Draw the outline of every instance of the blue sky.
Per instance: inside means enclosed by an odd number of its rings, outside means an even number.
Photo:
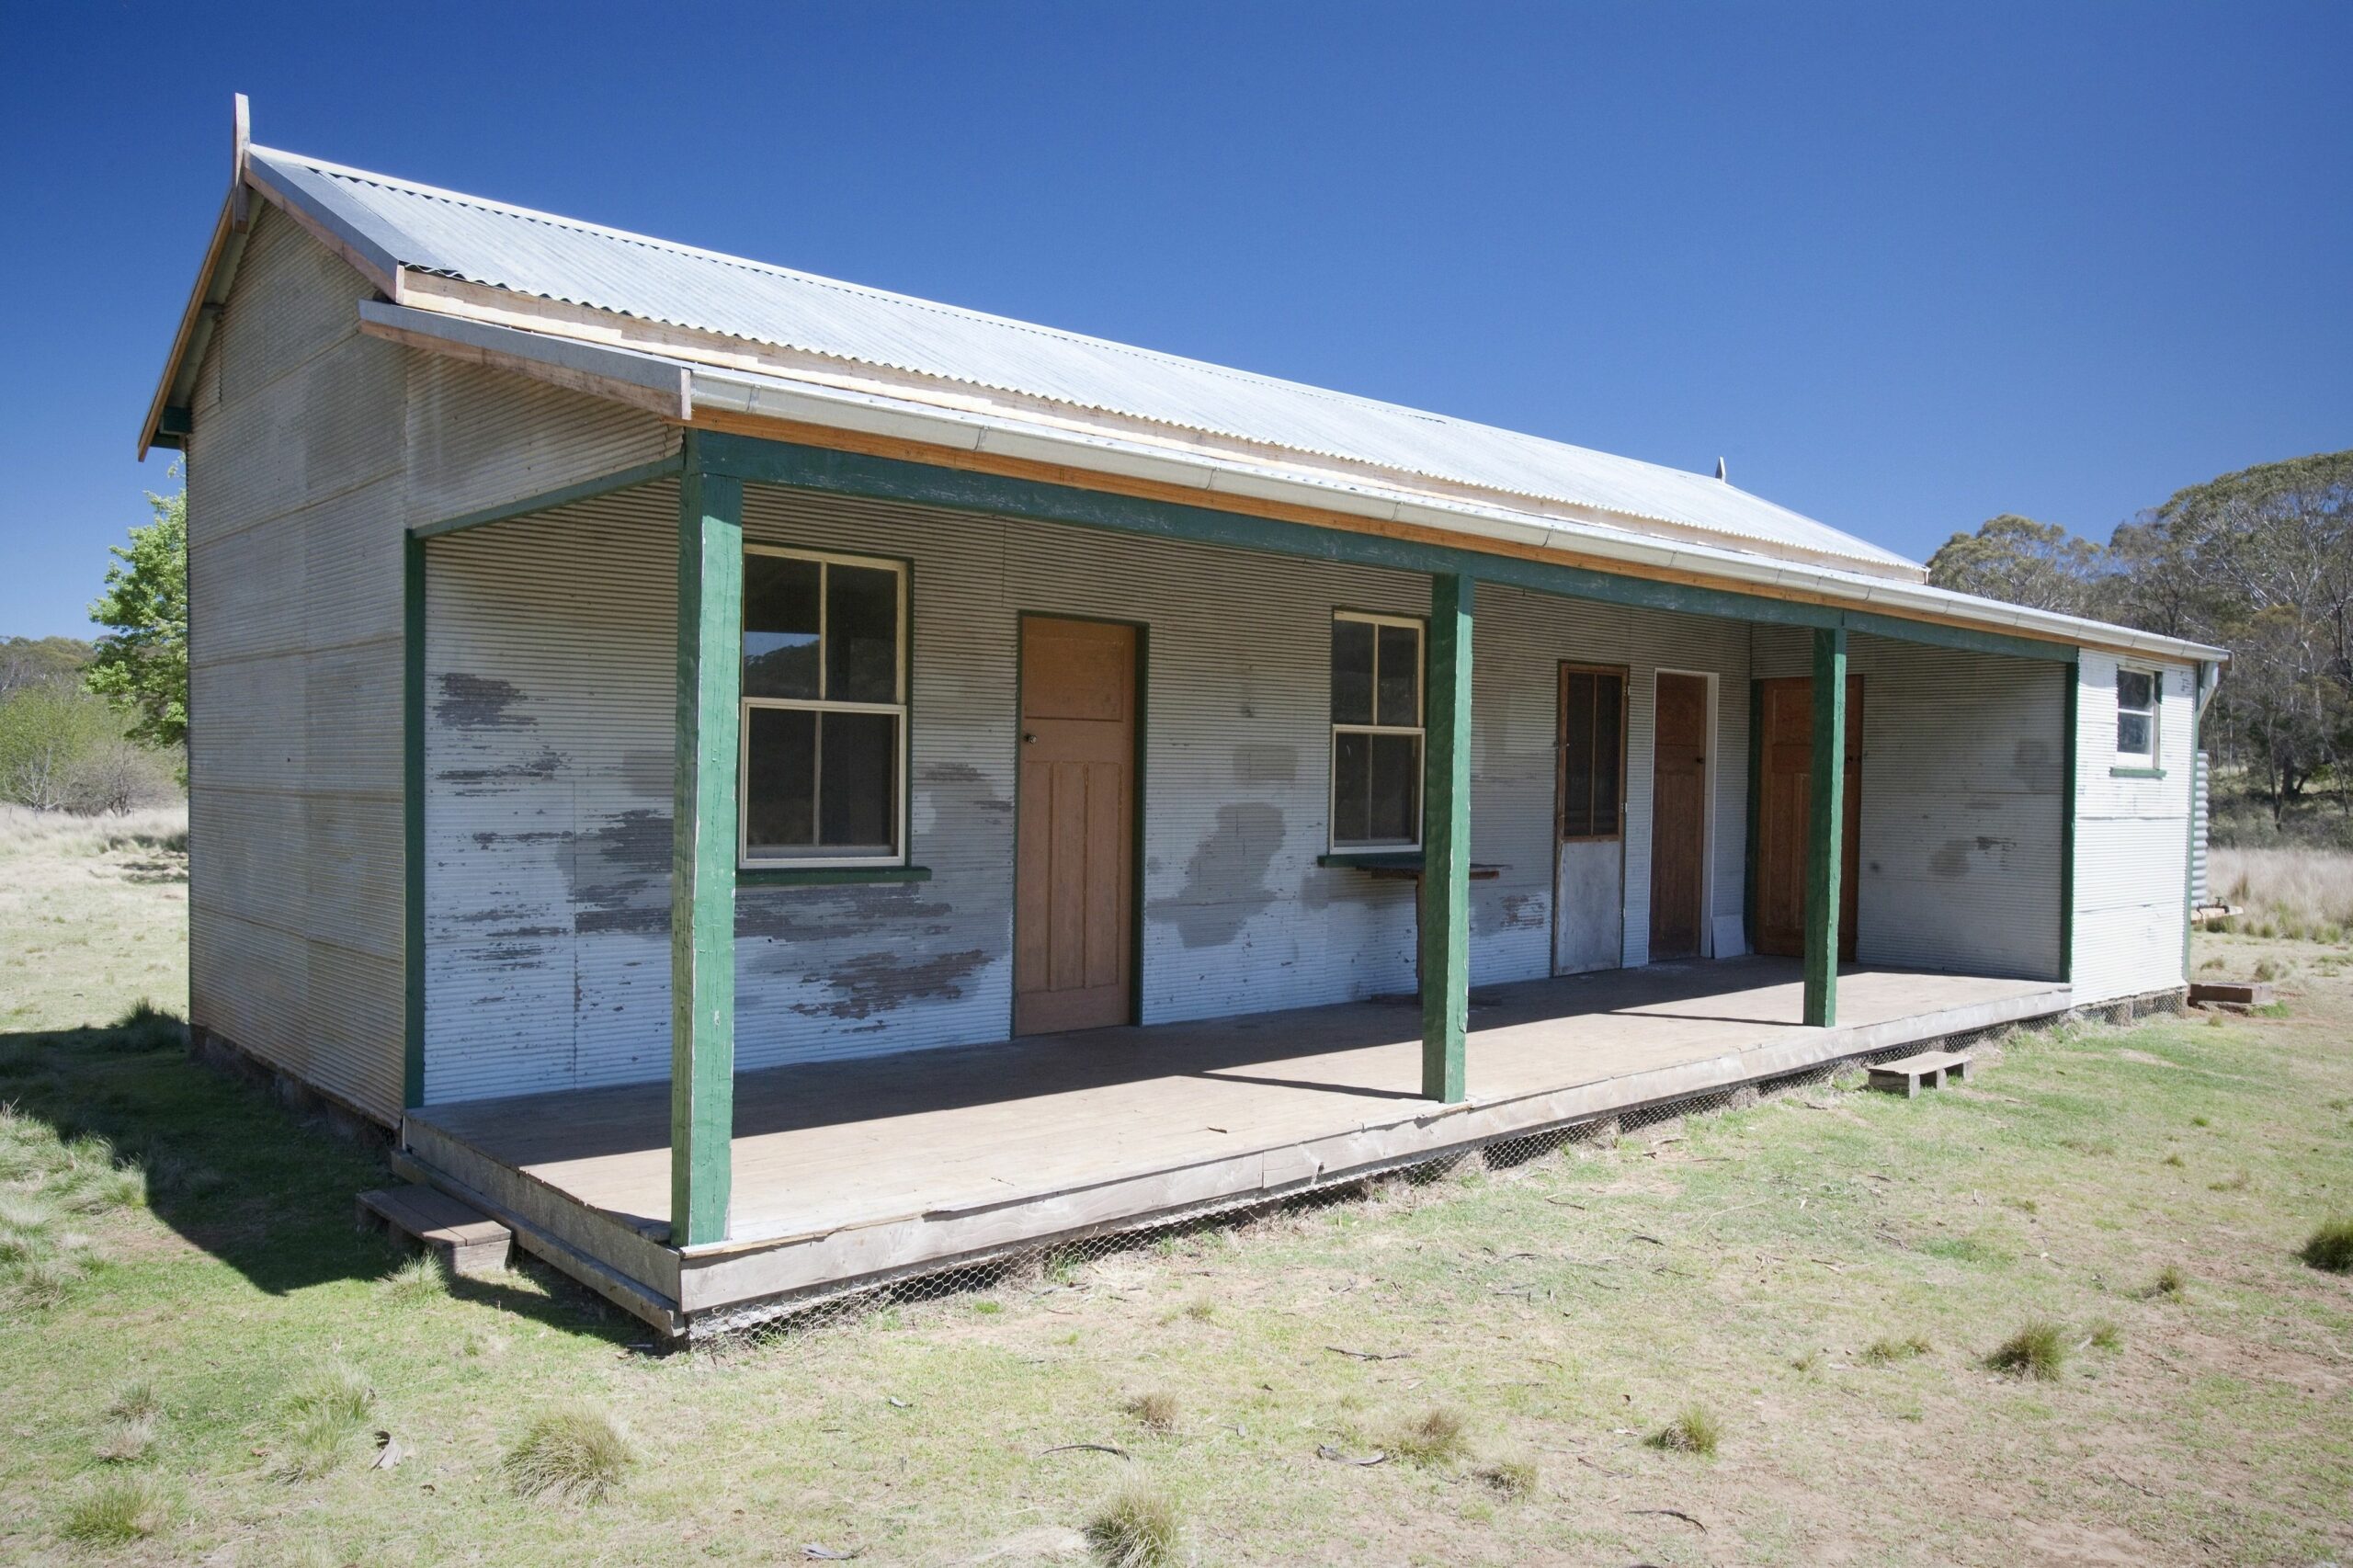
[[[2096,535],[2179,487],[2246,464],[2353,444],[2353,6],[43,6],[0,0],[0,633],[82,633],[107,549],[167,483],[165,455],[134,463],[134,436],[227,178],[230,94],[249,92],[262,142],[812,270],[1483,420],[1694,470],[1725,457],[1742,486],[1916,556],[1997,511],[2020,511]]]

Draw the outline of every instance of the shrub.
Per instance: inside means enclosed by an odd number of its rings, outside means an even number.
[[[1994,1369],[2031,1377],[2042,1381],[2056,1381],[2060,1375],[2066,1353],[2061,1326],[2047,1320],[2031,1320],[1987,1357],[1986,1364]]]
[[[1182,1528],[1177,1508],[1165,1494],[1137,1487],[1121,1492],[1106,1503],[1089,1520],[1083,1533],[1100,1562],[1108,1568],[1157,1568],[1176,1561]]]
[[[621,1483],[637,1460],[629,1437],[609,1415],[585,1402],[574,1400],[555,1404],[536,1418],[503,1462],[509,1483],[519,1496],[535,1497],[551,1494],[593,1503]]]
[[[1719,1424],[1704,1407],[1691,1403],[1645,1441],[1649,1446],[1663,1451],[1689,1453],[1711,1459],[1717,1454],[1722,1434]]]
[[[2337,1218],[2325,1222],[2315,1231],[2299,1255],[2305,1263],[2315,1268],[2333,1273],[2353,1273],[2353,1218]]]

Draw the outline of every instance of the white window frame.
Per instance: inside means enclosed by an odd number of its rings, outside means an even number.
[[[2120,676],[2131,674],[2146,675],[2150,682],[2150,701],[2147,709],[2149,744],[2146,754],[2123,750],[2120,737],[2114,746],[2120,766],[2158,767],[2161,752],[2161,722],[2165,687],[2163,670],[2154,667],[2138,666],[2120,663],[2116,669],[2120,678],[2116,705],[2118,717],[2144,710],[2126,708],[2121,701]]]
[[[1334,854],[1410,854],[1422,850],[1422,819],[1417,813],[1412,840],[1341,841],[1336,835],[1337,744],[1342,733],[1415,736],[1417,763],[1427,772],[1427,621],[1420,618],[1350,610],[1335,610],[1331,620],[1411,629],[1415,633],[1415,724],[1409,726],[1331,722],[1327,750],[1327,850]],[[1376,631],[1372,691],[1372,712],[1379,715],[1379,638]],[[1330,697],[1330,631],[1326,628],[1325,662],[1328,719]],[[1416,780],[1416,801],[1421,799],[1421,782]]]
[[[906,802],[911,723],[908,691],[911,642],[909,563],[903,560],[746,542],[745,553],[892,572],[895,575],[897,649],[893,703],[741,696],[739,702],[738,830],[738,870],[905,867],[910,861]],[[895,715],[898,719],[892,771],[892,847],[881,854],[775,853],[755,855],[749,842],[749,760],[752,711],[756,709]],[[828,678],[826,650],[829,574],[821,574],[818,596],[818,676],[821,693]],[[813,761],[813,790],[822,790],[823,726],[817,726],[816,755]],[[822,799],[813,797],[813,832],[822,811]],[[735,657],[743,659],[743,636],[739,630]]]

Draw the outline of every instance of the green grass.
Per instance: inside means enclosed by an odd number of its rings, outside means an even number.
[[[2313,1268],[2338,1274],[2353,1272],[2353,1218],[2338,1218],[2327,1221],[2315,1230],[2298,1255]]]
[[[1427,1466],[1443,1464],[1461,1457],[1468,1448],[1468,1421],[1461,1412],[1449,1406],[1435,1406],[1397,1426],[1387,1441],[1392,1452],[1412,1462]]]
[[[1867,1365],[1882,1367],[1928,1355],[1933,1347],[1926,1336],[1916,1334],[1901,1337],[1884,1336],[1874,1340],[1861,1352],[1859,1359]]]
[[[1720,1423],[1706,1408],[1695,1403],[1687,1406],[1646,1439],[1650,1447],[1666,1452],[1686,1453],[1711,1459],[1716,1457],[1722,1435]]]
[[[638,1324],[529,1261],[511,1277],[435,1281],[351,1218],[353,1194],[388,1180],[382,1160],[244,1082],[192,1064],[171,1027],[132,1006],[176,1010],[178,883],[131,880],[155,849],[131,846],[47,869],[0,863],[0,954],[41,949],[0,998],[0,1561],[52,1560],[94,1540],[133,1562],[772,1562],[814,1541],[877,1562],[1020,1561],[1040,1530],[1068,1541],[1134,1485],[1172,1529],[1121,1532],[1179,1562],[2018,1562],[2070,1554],[2161,1563],[2321,1562],[2346,1555],[2353,1405],[2327,1394],[2353,1334],[2353,1296],[2299,1254],[2353,1183],[2353,983],[2308,947],[2278,950],[2292,1015],[2076,1028],[2014,1038],[1970,1085],[1914,1101],[1814,1085],[1733,1115],[1688,1117],[1680,1143],[1581,1144],[1471,1180],[1383,1184],[1377,1196],[1123,1249],[1064,1248],[1029,1287],[908,1301],[820,1327],[664,1357]],[[627,1422],[631,1462],[595,1505],[517,1494],[507,1461],[545,1412],[574,1401]],[[2089,1345],[2059,1383],[1983,1375],[1972,1357],[2035,1317]],[[1367,1459],[1434,1408],[1458,1413],[1457,1446],[1436,1462],[1337,1463],[1321,1445]],[[1716,1463],[1647,1445],[1665,1416],[1698,1398],[1721,1431]],[[2143,1293],[2166,1259],[2194,1260],[2198,1279],[2177,1301]],[[1122,1404],[1148,1391],[1182,1399],[1165,1437]],[[2242,974],[2271,948],[2199,938]],[[410,1456],[395,1470],[370,1469],[378,1428]],[[1370,1363],[1331,1354],[1330,1345],[1407,1357]],[[1679,1507],[1709,1528],[1631,1511]]]
[[[2037,1319],[2025,1324],[2009,1338],[1986,1356],[1986,1364],[1992,1369],[2045,1381],[2055,1381],[2062,1376],[2067,1355],[2064,1329],[2050,1320]]]

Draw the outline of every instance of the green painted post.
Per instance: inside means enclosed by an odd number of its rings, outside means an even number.
[[[2058,667],[2063,682],[2062,764],[2063,775],[2059,790],[2063,815],[2061,823],[2059,979],[2072,985],[2074,979],[2075,844],[2079,800],[2080,668],[2072,665]]]
[[[681,1246],[721,1241],[726,1236],[732,1175],[734,993],[734,927],[743,554],[741,480],[707,474],[690,462],[681,478],[678,550],[677,688],[672,915],[672,1245]]]
[[[1805,892],[1804,1023],[1811,1027],[1834,1027],[1836,1020],[1844,812],[1844,758],[1846,750],[1847,632],[1843,627],[1816,629],[1813,635],[1812,688],[1812,760],[1809,795],[1808,866]]]
[[[1424,868],[1419,889],[1420,985],[1423,1022],[1422,1094],[1444,1104],[1465,1099],[1465,1049],[1468,1006],[1468,923],[1473,582],[1463,574],[1435,575],[1427,664],[1424,801]]]

